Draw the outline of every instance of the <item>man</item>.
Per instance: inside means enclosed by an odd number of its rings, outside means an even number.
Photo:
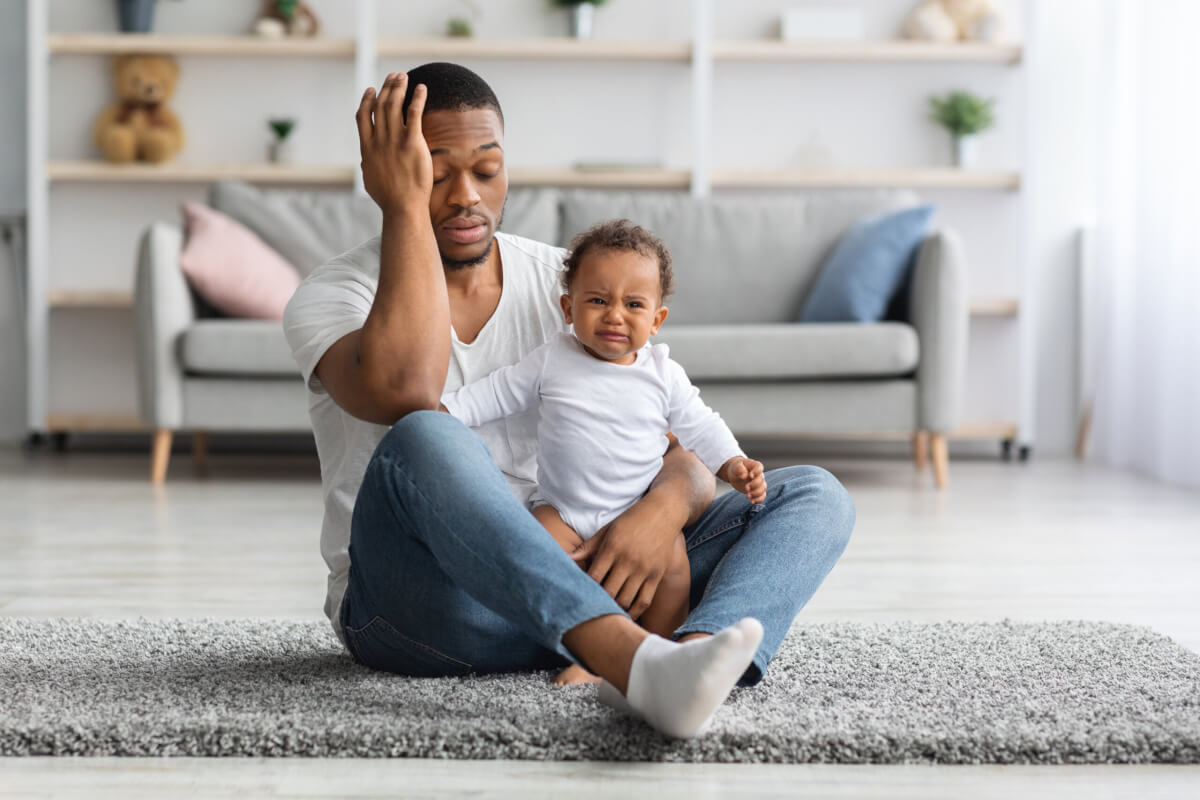
[[[853,504],[837,480],[817,467],[793,467],[768,473],[768,500],[760,506],[732,493],[713,502],[713,477],[695,457],[673,444],[664,457],[664,468],[643,498],[576,554],[586,573],[555,543],[523,505],[534,489],[536,419],[530,411],[471,430],[437,409],[442,394],[519,359],[565,327],[558,304],[562,249],[497,232],[507,193],[502,112],[492,90],[475,73],[454,64],[434,63],[388,78],[378,93],[368,88],[356,113],[365,188],[383,211],[382,234],[323,266],[299,287],[284,316],[285,332],[308,386],[325,500],[321,550],[330,570],[326,612],[351,655],[368,666],[413,676],[559,667],[568,659],[601,676],[600,699],[633,711],[670,736],[696,736],[736,683],[758,682],[791,624],[843,551],[854,522]],[[691,613],[672,641],[650,636],[633,621],[651,602],[681,528],[686,534],[692,581]]]

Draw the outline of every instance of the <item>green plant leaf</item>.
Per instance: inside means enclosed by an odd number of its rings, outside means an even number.
[[[268,125],[275,134],[279,141],[285,140],[295,126],[296,122],[294,119],[279,118],[281,119],[272,119],[268,120]]]
[[[955,137],[976,134],[994,125],[994,99],[985,99],[964,90],[956,90],[943,97],[930,97],[930,119],[947,128]]]

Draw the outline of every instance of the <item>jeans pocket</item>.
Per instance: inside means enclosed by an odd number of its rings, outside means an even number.
[[[359,628],[345,626],[343,630],[349,651],[359,663],[374,669],[415,677],[441,677],[466,675],[472,671],[472,665],[443,654],[431,647],[407,637],[382,617],[376,615],[366,626]]]

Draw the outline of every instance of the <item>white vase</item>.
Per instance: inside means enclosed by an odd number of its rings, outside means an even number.
[[[590,2],[581,2],[569,8],[570,28],[571,36],[577,39],[590,39],[592,36],[595,8],[594,4]]]
[[[270,163],[287,164],[291,162],[291,147],[289,141],[285,139],[271,142],[268,148],[268,159]]]
[[[976,165],[978,158],[978,137],[973,135],[954,136],[954,163],[957,168],[969,168]]]

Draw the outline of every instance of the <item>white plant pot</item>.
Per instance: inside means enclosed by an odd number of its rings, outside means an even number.
[[[268,149],[268,159],[270,163],[285,164],[290,163],[292,158],[292,150],[290,142],[287,139],[270,142]]]
[[[584,2],[573,6],[569,9],[570,29],[571,36],[577,39],[590,39],[592,35],[595,10],[595,6],[589,2]]]
[[[963,168],[974,167],[978,161],[978,139],[977,135],[954,136],[954,163],[956,167]]]

